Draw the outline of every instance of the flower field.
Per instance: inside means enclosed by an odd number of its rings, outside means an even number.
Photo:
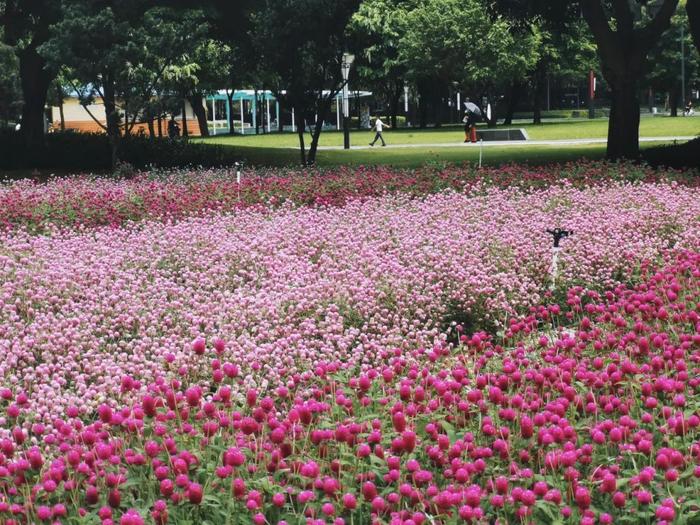
[[[341,174],[329,175],[315,186],[299,175],[290,176],[283,191],[279,174],[261,175],[237,196],[225,177],[212,171],[196,183],[174,175],[112,182],[87,179],[52,181],[44,190],[25,181],[2,188],[0,198],[16,207],[3,211],[6,228],[0,240],[0,523],[127,524],[151,523],[361,524],[542,523],[691,523],[700,517],[700,285],[700,191],[689,176],[622,166],[607,183],[604,176],[614,165],[569,166],[570,179],[554,182],[555,171],[525,174],[519,185],[505,183],[512,174],[470,176],[455,169],[407,174],[367,172],[367,179],[386,177],[383,189]],[[555,292],[549,292],[552,241],[546,230],[557,226],[574,231],[562,244]],[[112,214],[136,195],[154,198],[122,214]]]
[[[577,187],[612,182],[654,182],[672,180],[696,187],[699,179],[696,173],[670,170],[658,171],[632,164],[611,164],[599,162],[580,162],[565,165],[530,168],[517,165],[494,168],[459,167],[440,165],[413,170],[400,170],[384,167],[339,168],[331,170],[243,169],[240,185],[232,170],[189,170],[141,173],[130,179],[111,180],[88,176],[51,180],[44,184],[26,180],[0,185],[0,229],[24,228],[33,231],[46,231],[53,227],[118,226],[128,222],[152,219],[170,220],[253,206],[278,206],[284,203],[295,205],[341,205],[349,200],[376,197],[391,193],[420,196],[449,189],[464,191],[483,184],[499,187],[544,187],[565,179]]]

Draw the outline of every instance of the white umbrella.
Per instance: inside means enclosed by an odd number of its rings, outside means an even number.
[[[473,113],[478,115],[482,114],[480,109],[477,105],[472,102],[465,102],[464,107],[465,105],[465,111],[469,113]]]

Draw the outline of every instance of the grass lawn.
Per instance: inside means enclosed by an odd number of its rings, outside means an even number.
[[[429,147],[388,149],[381,148],[345,151],[341,150],[327,150],[318,152],[317,161],[318,166],[357,165],[374,165],[381,164],[408,168],[417,167],[432,162],[447,162],[451,163],[478,162],[479,150],[475,148]],[[605,145],[601,144],[586,145],[568,145],[563,147],[541,146],[513,146],[484,148],[483,165],[498,165],[512,162],[539,165],[554,162],[565,162],[580,159],[602,159],[605,155]],[[300,160],[298,151],[280,148],[240,147],[239,151],[249,164],[260,165],[298,165]],[[642,149],[659,143],[643,143]]]
[[[520,127],[526,129],[531,140],[547,140],[601,138],[607,137],[608,119],[596,119],[545,123],[540,125],[524,124],[517,124],[507,127]],[[422,130],[406,129],[389,130],[385,132],[385,138],[389,144],[432,144],[461,142],[464,138],[462,127],[446,126],[442,128]],[[640,137],[677,136],[692,136],[700,134],[700,118],[666,117],[657,116],[642,118],[640,126]],[[298,148],[298,136],[290,132],[281,134],[276,133],[264,135],[232,136],[222,136],[203,139],[210,143],[249,147],[278,148]],[[321,133],[320,146],[343,146],[343,132],[330,131]],[[366,145],[373,137],[373,132],[356,130],[351,133],[351,144]],[[352,157],[352,152],[341,152],[347,157]],[[311,137],[307,134],[307,147]],[[411,156],[409,152],[399,154]]]

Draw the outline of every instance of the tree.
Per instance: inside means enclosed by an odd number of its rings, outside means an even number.
[[[22,98],[19,74],[19,67],[18,60],[12,48],[3,44],[0,41],[0,128],[7,126],[8,121],[16,121],[22,105]]]
[[[664,33],[650,53],[648,62],[649,66],[645,79],[646,83],[656,91],[668,92],[671,115],[677,117],[679,102],[685,105],[685,101],[681,100],[682,89],[681,84],[681,34],[684,33],[685,61],[685,78],[687,84],[691,84],[700,71],[700,67],[698,54],[692,43],[692,39],[687,30],[688,20],[685,10],[679,9],[671,19],[671,28]]]
[[[40,52],[52,67],[66,66],[76,81],[73,86],[82,104],[94,120],[109,136],[112,152],[112,165],[117,164],[122,131],[129,135],[146,105],[153,97],[168,68],[183,61],[183,52],[198,33],[192,29],[182,31],[180,17],[167,8],[151,7],[152,3],[145,0],[113,0],[97,3],[90,0],[63,0],[65,18],[52,27],[52,37],[40,47]],[[97,97],[103,102],[106,119],[105,124],[87,109]]]
[[[350,35],[352,49],[357,51],[355,66],[359,83],[371,90],[377,98],[384,99],[387,103],[392,126],[396,128],[400,100],[404,91],[407,69],[405,63],[399,58],[399,45],[406,15],[415,2],[408,0],[365,0],[351,19],[348,28]]]
[[[48,90],[56,72],[55,68],[47,67],[47,63],[37,49],[49,39],[49,28],[61,19],[63,13],[59,2],[54,0],[1,0],[0,5],[0,25],[4,42],[13,47],[19,61],[19,72],[22,95],[22,132],[26,145],[31,149],[42,148],[45,123],[44,111]]]
[[[540,41],[539,58],[534,68],[527,72],[525,80],[530,87],[532,93],[533,123],[537,124],[541,123],[541,111],[546,87],[548,80],[563,82],[580,82],[596,64],[596,46],[585,23],[581,21],[577,2],[552,2],[548,0],[497,0],[491,5],[494,11],[508,18],[521,33],[534,25],[543,35]],[[523,82],[519,78],[514,82]]]
[[[47,95],[47,102],[48,104],[59,108],[59,125],[61,131],[65,131],[64,101],[66,98],[73,90],[71,86],[74,82],[70,77],[70,72],[65,68],[63,68],[52,82]]]
[[[359,6],[361,0],[263,0],[253,14],[254,38],[261,66],[273,73],[276,90],[284,103],[294,109],[298,132],[302,164],[314,164],[319,138],[324,122],[328,117],[333,100],[342,88],[341,60],[346,43],[345,30],[350,18]],[[313,115],[317,116],[307,157],[304,142],[304,128]]]
[[[603,0],[581,0],[583,14],[594,36],[597,45],[603,74],[612,92],[611,109],[608,131],[607,157],[612,159],[627,158],[639,158],[639,118],[640,105],[638,97],[639,82],[645,69],[648,54],[669,25],[679,0],[663,0],[659,8],[643,2],[631,2],[627,0],[612,0],[611,5]]]
[[[479,96],[486,95],[495,101],[495,95],[511,84],[514,79],[522,79],[524,72],[533,68],[539,57],[538,51],[541,36],[536,26],[530,25],[527,31],[515,32],[513,24],[500,15],[494,15],[481,0],[423,0],[406,15],[400,45],[400,56],[406,65],[410,77],[420,84],[449,86],[454,80],[469,92]]]

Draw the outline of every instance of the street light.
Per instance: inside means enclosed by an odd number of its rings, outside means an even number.
[[[355,55],[345,52],[342,57],[341,69],[344,83],[343,88],[343,111],[344,149],[350,149],[349,120],[349,93],[348,82],[350,69],[355,59]]]

